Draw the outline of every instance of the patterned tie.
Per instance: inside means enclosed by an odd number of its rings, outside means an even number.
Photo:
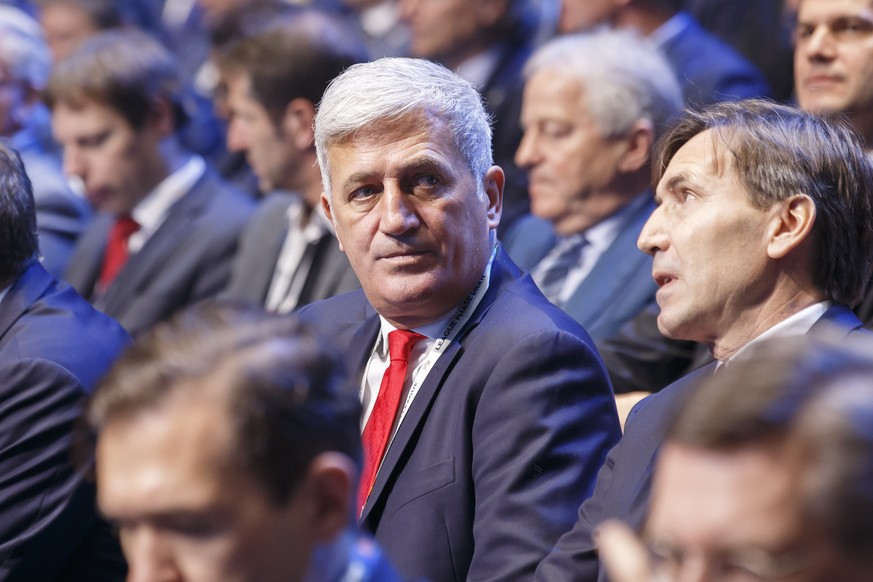
[[[103,290],[107,289],[128,259],[128,238],[140,229],[140,225],[128,215],[118,217],[116,221],[111,228],[102,268],[98,282],[98,289]]]
[[[563,240],[556,249],[551,262],[547,264],[544,270],[537,271],[534,277],[542,293],[555,305],[561,306],[560,295],[569,272],[580,263],[583,250],[587,243],[586,237],[579,236]]]
[[[399,408],[400,400],[407,373],[409,355],[414,344],[425,337],[420,334],[407,330],[396,330],[388,333],[390,363],[383,376],[378,396],[362,435],[364,451],[364,467],[359,486],[358,499],[359,511],[362,511],[371,490],[388,443],[392,427]]]

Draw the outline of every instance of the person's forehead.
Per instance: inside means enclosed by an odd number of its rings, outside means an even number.
[[[689,168],[694,168],[697,174],[703,174],[721,177],[736,177],[734,158],[728,146],[729,137],[726,132],[713,129],[706,129],[693,136],[677,149],[668,164],[661,183],[669,179],[676,173]]]
[[[811,20],[829,19],[852,16],[859,16],[863,15],[873,18],[873,0],[801,0],[798,12],[798,20],[801,22],[807,22]]]

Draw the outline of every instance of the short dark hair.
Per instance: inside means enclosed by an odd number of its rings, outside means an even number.
[[[733,158],[738,178],[746,188],[750,203],[761,209],[798,194],[806,195],[813,201],[816,211],[810,272],[814,284],[828,298],[839,304],[855,306],[861,299],[870,276],[873,256],[873,163],[866,154],[861,139],[848,123],[820,117],[800,110],[761,99],[720,103],[699,111],[687,111],[678,122],[657,144],[653,167],[654,183],[658,183],[676,152],[695,136],[711,129]]]
[[[188,117],[182,104],[183,88],[173,56],[158,40],[146,33],[135,29],[123,29],[104,32],[88,39],[70,55],[54,65],[44,97],[47,105],[52,109],[61,104],[77,109],[94,102],[108,105],[125,118],[136,131],[143,127],[158,99],[166,99],[173,108],[177,130],[187,122]]]
[[[38,240],[35,207],[31,184],[20,157],[16,151],[0,143],[0,289],[9,284],[23,272],[28,263],[38,255]]]
[[[813,334],[765,341],[751,346],[752,353],[729,364],[715,375],[705,378],[690,396],[671,429],[667,441],[709,450],[732,452],[751,447],[792,443],[798,446],[805,462],[803,478],[805,511],[809,518],[825,526],[837,546],[848,556],[863,558],[873,556],[873,340],[870,335],[847,339],[844,332],[835,332],[833,336],[817,337]]]
[[[319,102],[329,82],[351,65],[368,61],[367,50],[352,31],[337,19],[313,9],[304,9],[275,20],[260,30],[231,45],[221,57],[219,66],[225,73],[244,73],[250,78],[252,95],[269,113],[274,122],[278,123],[291,100],[304,97],[315,105]]]
[[[360,406],[356,391],[351,389],[337,354],[309,331],[295,316],[268,314],[256,307],[211,301],[183,311],[141,335],[119,359],[95,391],[88,404],[85,418],[88,442],[94,442],[102,428],[112,421],[122,422],[143,412],[157,410],[173,396],[183,392],[223,397],[235,437],[232,459],[259,482],[276,506],[287,503],[315,456],[332,450],[346,455],[360,465]]]

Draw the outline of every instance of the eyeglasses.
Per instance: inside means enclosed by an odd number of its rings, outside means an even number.
[[[776,553],[753,547],[729,550],[709,555],[689,552],[663,541],[648,541],[647,545],[654,569],[658,576],[657,580],[665,582],[678,579],[683,570],[693,564],[698,568],[708,573],[707,580],[722,582],[751,582],[774,581],[801,572],[808,564],[808,557],[800,550],[792,550]]]

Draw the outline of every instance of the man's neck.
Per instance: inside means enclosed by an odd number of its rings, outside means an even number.
[[[755,309],[748,311],[735,320],[734,324],[723,334],[709,343],[710,349],[714,358],[720,361],[725,361],[729,359],[738,351],[759,336],[790,317],[811,306],[826,300],[822,293],[798,291],[789,297],[771,298]]]

